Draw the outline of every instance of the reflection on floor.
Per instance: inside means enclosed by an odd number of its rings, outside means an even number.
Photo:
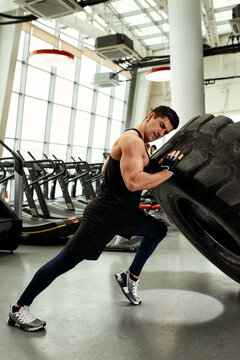
[[[126,360],[161,360],[209,360],[238,360],[240,352],[240,310],[239,284],[230,279],[207,260],[177,231],[171,231],[159,247],[146,265],[139,284],[139,295],[143,301],[140,306],[133,306],[128,303],[115,282],[114,273],[128,268],[134,254],[128,253],[104,252],[97,262],[85,261],[70,272],[57,279],[51,286],[36,299],[31,308],[33,314],[47,321],[46,331],[31,334],[6,325],[9,304],[14,302],[40,266],[53,257],[61,248],[60,244],[46,247],[21,245],[13,254],[0,252],[0,286],[1,290],[0,307],[1,360],[78,360]]]

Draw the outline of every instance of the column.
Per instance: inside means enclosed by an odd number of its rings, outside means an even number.
[[[200,0],[168,0],[170,35],[170,63],[172,75],[171,85],[172,101],[172,107],[178,114],[180,118],[180,126],[184,125],[190,119],[195,116],[204,114],[205,110],[204,97],[203,57],[203,45],[201,27],[201,13]]]

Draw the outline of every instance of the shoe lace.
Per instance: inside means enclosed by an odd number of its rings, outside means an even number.
[[[24,323],[31,322],[35,320],[36,320],[32,315],[30,312],[29,307],[27,306],[23,306],[16,315],[19,319],[20,321]]]
[[[132,280],[130,284],[131,286],[131,291],[133,295],[137,298],[137,293],[138,281],[134,281]]]

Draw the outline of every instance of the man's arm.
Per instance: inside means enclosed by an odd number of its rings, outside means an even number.
[[[128,137],[121,141],[121,148],[122,154],[120,162],[120,166],[123,179],[128,190],[133,191],[149,189],[154,187],[162,183],[171,177],[173,173],[165,170],[152,174],[147,173],[142,170],[144,170],[143,161],[143,157],[145,150],[141,139],[137,139]],[[179,159],[180,159],[184,156],[180,154]]]

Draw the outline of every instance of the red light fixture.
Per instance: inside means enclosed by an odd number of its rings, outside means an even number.
[[[56,67],[73,64],[74,60],[74,55],[68,52],[63,50],[49,49],[44,49],[40,50],[35,50],[29,53],[28,57],[30,62],[33,64],[40,65],[46,65],[52,67]]]
[[[169,81],[171,80],[171,70],[169,66],[165,66],[167,67],[160,67],[149,70],[145,73],[145,78],[150,81],[158,82]]]

